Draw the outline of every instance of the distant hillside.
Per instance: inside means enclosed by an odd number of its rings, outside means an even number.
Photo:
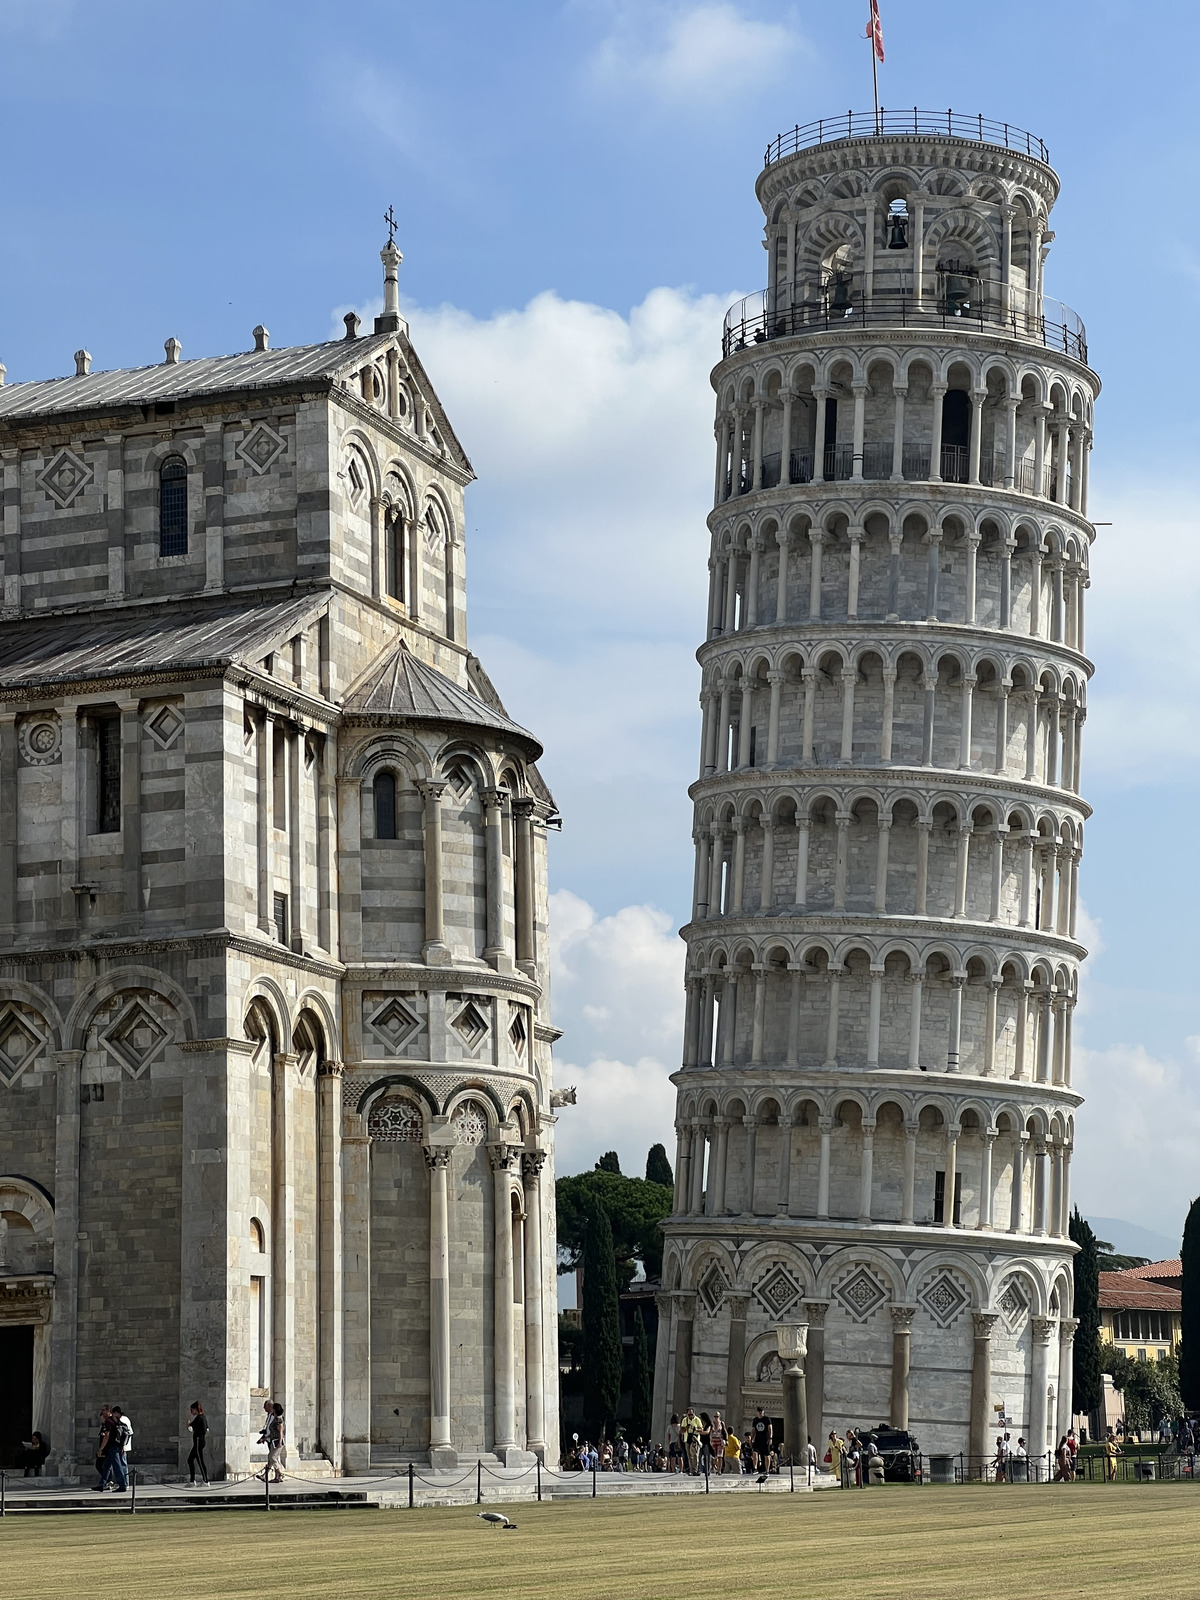
[[[1117,1253],[1143,1257],[1153,1260],[1173,1259],[1178,1257],[1181,1245],[1182,1223],[1179,1235],[1173,1236],[1148,1229],[1121,1219],[1091,1216],[1086,1219],[1099,1239],[1110,1242]]]

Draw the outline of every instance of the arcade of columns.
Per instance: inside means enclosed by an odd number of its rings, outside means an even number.
[[[696,862],[682,1071],[677,1074],[679,1147],[660,1327],[660,1408],[701,1401],[735,1417],[764,1391],[755,1363],[776,1324],[808,1325],[807,1421],[872,1422],[873,1311],[858,1320],[864,1271],[890,1303],[891,1421],[906,1427],[915,1383],[927,1445],[982,1450],[996,1384],[1017,1392],[1033,1450],[1070,1406],[1069,1175],[1077,1095],[1071,1090],[1071,1023],[1083,950],[1076,941],[1077,879],[1086,807],[1078,792],[1086,684],[1083,595],[1088,583],[1087,469],[1096,381],[1081,333],[1057,347],[1042,321],[956,322],[930,300],[928,326],[891,319],[876,270],[892,191],[920,192],[916,278],[934,285],[948,255],[983,275],[1013,261],[1004,218],[1019,202],[1045,220],[1058,184],[1045,162],[980,141],[914,136],[828,141],[770,162],[759,181],[773,263],[764,319],[750,338],[730,338],[713,378],[718,406],[708,639],[702,649],[702,774],[694,786]],[[796,304],[788,283],[815,281],[834,256],[862,315],[772,321],[772,307]],[[963,1388],[922,1385],[921,1365],[963,1369]],[[828,1343],[848,1315],[844,1347]],[[779,1269],[796,1291],[780,1298]]]

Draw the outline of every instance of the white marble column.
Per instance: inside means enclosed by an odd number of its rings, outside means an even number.
[[[448,1179],[453,1150],[448,1146],[425,1146],[425,1156],[430,1175],[430,1386],[431,1404],[429,1462],[436,1467],[456,1467],[459,1459],[451,1441],[451,1338],[449,1284],[449,1206]]]
[[[520,1465],[519,1459],[510,1459],[510,1453],[518,1458],[516,1427],[514,1276],[512,1195],[518,1152],[508,1144],[489,1145],[494,1184],[494,1249],[493,1254],[494,1298],[494,1406],[493,1449],[503,1465]]]

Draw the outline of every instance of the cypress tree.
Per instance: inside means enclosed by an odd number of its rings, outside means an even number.
[[[1102,1396],[1100,1332],[1098,1242],[1093,1231],[1076,1206],[1070,1219],[1069,1236],[1078,1247],[1073,1264],[1074,1292],[1074,1313],[1078,1321],[1074,1344],[1073,1377],[1073,1412],[1087,1415],[1098,1409]]]
[[[674,1181],[673,1171],[663,1144],[657,1142],[649,1150],[646,1163],[645,1174],[646,1180],[673,1189]]]
[[[632,1405],[631,1428],[634,1437],[649,1442],[651,1426],[652,1396],[652,1369],[642,1308],[638,1306],[634,1312],[632,1359]]]
[[[1190,1411],[1200,1410],[1200,1197],[1190,1207],[1184,1228],[1181,1252],[1182,1278],[1181,1313],[1182,1332],[1179,1356],[1179,1385],[1184,1405]]]
[[[619,1153],[613,1151],[605,1152],[596,1164],[595,1170],[608,1172],[620,1175]]]
[[[620,1395],[622,1371],[622,1347],[613,1235],[608,1213],[598,1202],[590,1208],[585,1233],[582,1322],[583,1339],[584,1419],[597,1436],[603,1431],[613,1438]]]

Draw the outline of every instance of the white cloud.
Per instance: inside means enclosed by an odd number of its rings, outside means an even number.
[[[557,1085],[576,1084],[578,1105],[562,1108],[557,1129],[557,1169],[561,1173],[590,1169],[605,1150],[617,1149],[624,1172],[640,1176],[650,1144],[663,1141],[673,1162],[674,1089],[668,1077],[680,1058],[683,1016],[683,946],[668,915],[650,906],[627,906],[610,916],[600,917],[586,901],[568,891],[558,891],[551,899],[551,960],[555,1022],[566,1034],[556,1051],[555,1078]]]
[[[801,39],[782,23],[755,20],[734,4],[653,5],[620,6],[608,35],[601,41],[590,62],[592,80],[604,90],[648,94],[673,105],[685,102],[708,105],[707,97],[718,92],[724,96],[750,83],[759,87],[776,76],[802,49]]]
[[[1117,489],[1102,497],[1103,515],[1112,517],[1113,528],[1100,527],[1091,560],[1092,586],[1088,593],[1087,648],[1101,668],[1090,695],[1084,751],[1084,781],[1095,775],[1125,788],[1194,773],[1200,754],[1200,661],[1194,647],[1194,623],[1200,600],[1200,522],[1182,485],[1153,492]]]
[[[1169,1236],[1182,1229],[1184,1217],[1198,1187],[1195,1152],[1200,1141],[1200,1082],[1195,1071],[1200,1062],[1200,1036],[1187,1039],[1188,1062],[1155,1058],[1140,1045],[1116,1043],[1100,1051],[1076,1047],[1073,1054],[1073,1085],[1088,1098],[1077,1114],[1075,1156],[1072,1168],[1072,1196],[1084,1213],[1113,1213]]]

